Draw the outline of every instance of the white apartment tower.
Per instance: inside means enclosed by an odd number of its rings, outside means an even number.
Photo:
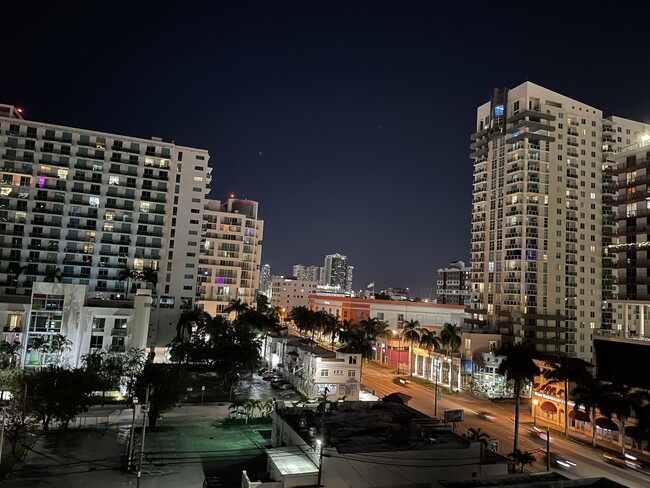
[[[151,328],[153,335],[151,342],[164,345],[172,336],[181,303],[191,304],[194,298],[205,198],[209,190],[211,171],[208,151],[164,142],[159,138],[144,139],[38,122],[24,119],[21,110],[11,105],[0,105],[0,284],[0,295],[30,295],[34,284],[49,275],[65,284],[87,285],[90,299],[133,299],[137,288],[152,288],[154,298]],[[120,276],[125,268],[146,273],[152,280],[125,279]]]
[[[530,340],[542,351],[566,353],[589,361],[592,357],[592,330],[611,320],[611,315],[601,306],[615,292],[611,278],[612,254],[603,250],[612,242],[611,179],[603,171],[611,145],[613,119],[604,119],[600,110],[527,81],[514,89],[495,89],[491,100],[478,108],[476,129],[471,147],[474,167],[471,249],[472,296],[466,324],[474,328],[492,328],[516,341]],[[616,124],[624,132],[638,123],[616,118]]]
[[[237,299],[253,308],[256,304],[257,288],[260,281],[260,269],[264,221],[258,218],[258,202],[231,197],[224,204],[217,200],[208,200],[205,207],[204,224],[204,238],[202,242],[199,269],[200,282],[197,291],[198,305],[212,316],[221,314],[231,301]]]
[[[272,284],[271,265],[267,264],[261,265],[260,274],[260,278],[259,293],[264,295],[270,300],[272,293]]]
[[[324,265],[324,276],[323,285],[327,286],[336,287],[343,291],[348,291],[351,285],[348,281],[351,276],[351,272],[349,275],[347,256],[337,253],[335,254],[325,256]]]

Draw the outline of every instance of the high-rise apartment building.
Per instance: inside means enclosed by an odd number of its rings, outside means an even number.
[[[293,266],[292,270],[293,272],[292,276],[299,280],[314,281],[319,282],[320,268],[316,266],[306,266],[299,264]]]
[[[230,197],[226,202],[211,200],[206,201],[204,220],[204,231],[198,270],[200,281],[197,291],[197,300],[200,307],[212,316],[222,313],[232,300],[238,300],[254,308],[260,279],[260,269],[264,223],[258,216],[258,202]]]
[[[347,291],[351,288],[351,284],[348,280],[351,275],[349,275],[348,257],[337,253],[335,254],[325,256],[324,265],[324,274],[323,285],[327,286],[336,287],[343,291]]]
[[[260,278],[259,293],[265,295],[270,301],[272,294],[272,283],[271,266],[268,264],[263,264],[260,269]]]
[[[471,286],[470,287],[471,277],[471,268],[466,266],[463,261],[456,261],[450,263],[447,268],[441,268],[437,270],[437,304],[450,304],[463,305],[469,302]]]
[[[611,312],[601,306],[615,292],[611,277],[612,253],[603,252],[612,241],[613,214],[608,203],[612,190],[611,176],[602,171],[614,146],[625,143],[639,127],[640,123],[618,118],[603,118],[602,111],[527,81],[514,89],[495,89],[491,100],[478,108],[476,129],[471,147],[474,166],[471,248],[472,296],[465,322],[471,327],[496,329],[512,340],[531,340],[540,351],[562,352],[588,360],[592,358],[592,330],[612,321]]]
[[[151,319],[154,335],[152,341],[163,345],[172,336],[181,303],[192,304],[195,295],[205,199],[210,187],[211,171],[208,151],[164,142],[159,138],[145,139],[44,123],[24,119],[20,110],[11,105],[0,105],[0,279],[2,295],[30,295],[34,284],[49,275],[65,284],[86,285],[91,299],[132,299],[137,288],[154,288],[154,312]],[[141,272],[140,279],[125,279],[124,268]]]

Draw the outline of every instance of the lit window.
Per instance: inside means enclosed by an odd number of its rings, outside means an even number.
[[[109,185],[119,185],[120,181],[120,180],[119,176],[112,175],[110,176],[109,177]]]
[[[145,160],[145,166],[153,166],[154,164],[154,159],[149,157],[146,157]]]
[[[114,220],[115,218],[115,212],[111,211],[107,211],[105,216],[105,220]]]
[[[95,207],[99,207],[99,197],[91,197],[90,196],[89,201],[90,206]]]
[[[103,226],[103,230],[106,231],[113,231],[114,227],[114,226],[113,222],[104,222]]]
[[[200,182],[203,181],[203,177],[195,176],[194,179],[194,181]]]
[[[140,205],[140,211],[146,213],[148,213],[150,209],[150,203],[148,202],[141,202]]]
[[[58,169],[57,172],[58,177],[61,179],[67,179],[68,175],[68,170],[66,169]]]

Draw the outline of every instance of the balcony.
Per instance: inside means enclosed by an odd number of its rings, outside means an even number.
[[[126,337],[127,335],[127,329],[125,328],[113,328],[111,331],[111,336],[114,337]]]

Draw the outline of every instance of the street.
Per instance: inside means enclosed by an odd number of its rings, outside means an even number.
[[[460,434],[466,433],[469,428],[479,428],[488,434],[490,438],[499,440],[499,453],[506,455],[512,452],[514,433],[514,405],[478,399],[466,393],[462,393],[458,395],[443,393],[437,404],[437,417],[442,418],[445,410],[464,409],[464,422],[456,424],[456,432]],[[576,463],[575,467],[557,470],[567,477],[573,479],[580,478],[605,477],[633,488],[647,487],[650,483],[650,473],[627,468],[622,468],[605,463],[602,450],[584,445],[580,442],[566,439],[563,434],[551,432],[551,452],[559,454]],[[394,392],[402,392],[414,398],[408,402],[409,406],[428,415],[434,416],[434,390],[412,382],[405,386],[394,380],[398,375],[391,369],[372,362],[364,363],[362,381],[366,390],[371,391],[380,398]],[[546,471],[546,441],[532,435],[532,419],[529,414],[530,407],[522,404],[520,417],[519,448],[523,451],[536,451],[536,463],[526,468],[532,471]],[[485,420],[478,417],[479,411],[488,411],[494,414],[495,420]]]

